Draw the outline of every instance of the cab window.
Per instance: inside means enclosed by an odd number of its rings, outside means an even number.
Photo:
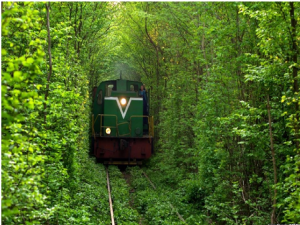
[[[111,92],[114,91],[116,91],[116,84],[114,83],[115,84],[109,83],[111,84],[107,84],[106,87],[106,94],[105,92],[106,96],[111,96]]]
[[[136,84],[131,84],[130,87],[129,91],[138,91],[138,85]]]

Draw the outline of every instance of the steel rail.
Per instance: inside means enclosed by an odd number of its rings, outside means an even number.
[[[174,206],[170,203],[169,203],[171,208],[173,209],[171,210],[174,210],[180,220],[186,224],[187,224],[185,220],[183,218],[178,212],[179,211],[175,210]],[[147,179],[153,188],[155,191],[156,189],[156,187],[155,186],[144,171],[142,170],[141,170],[143,174]]]
[[[111,194],[109,179],[108,168],[106,168],[107,176],[107,185],[109,197],[110,210],[111,220],[112,225],[115,225],[114,217],[113,208]]]

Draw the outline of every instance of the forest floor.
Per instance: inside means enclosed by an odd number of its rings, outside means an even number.
[[[148,165],[141,168],[137,167],[127,167],[125,171],[122,171],[122,175],[127,185],[127,190],[129,193],[128,203],[131,208],[138,211],[141,216],[138,224],[145,224],[149,225],[162,224],[198,224],[199,220],[195,214],[195,211],[189,210],[193,208],[190,207],[182,201],[183,197],[178,195],[179,191],[173,184],[163,183],[164,175],[159,171],[152,170],[152,167]],[[142,172],[144,170],[151,181],[155,181],[156,191],[152,186]],[[178,213],[184,216],[182,217],[187,219],[185,222],[181,221],[177,214]],[[170,205],[174,205],[174,208]]]

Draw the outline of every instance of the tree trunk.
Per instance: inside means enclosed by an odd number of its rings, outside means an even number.
[[[52,62],[51,49],[51,45],[50,28],[50,17],[49,13],[50,7],[50,2],[48,2],[47,4],[46,2],[47,16],[47,25],[48,41],[48,45],[49,63],[49,73],[48,73],[46,89],[45,95],[44,112],[44,123],[46,123],[46,110],[47,106],[46,102],[48,97],[49,90],[49,86],[50,80],[52,73]]]
[[[270,145],[272,157],[273,164],[274,178],[274,183],[276,186],[277,182],[277,174],[276,161],[274,148],[273,139],[272,128],[271,123],[272,123],[270,110],[271,106],[270,108],[269,97],[269,93],[267,96],[267,103],[268,117],[269,127],[270,141]],[[273,208],[271,216],[271,224],[276,224],[276,202],[277,190],[275,187],[274,189],[273,204],[272,208]]]
[[[294,4],[293,2],[289,2],[290,6],[291,30],[292,42],[292,50],[291,48],[292,54],[292,61],[294,65],[293,66],[292,74],[293,78],[293,86],[294,94],[297,93],[298,93],[299,89],[297,75],[298,69],[296,65],[297,63],[297,59],[298,51],[296,38],[297,36],[296,30],[297,24],[297,20],[295,19],[294,10],[295,12]],[[296,140],[295,141],[297,149],[299,149],[299,105],[298,101],[295,102],[296,120],[297,120],[295,123],[295,136]]]

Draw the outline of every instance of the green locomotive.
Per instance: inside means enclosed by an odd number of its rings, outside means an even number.
[[[153,139],[154,135],[153,116],[148,116],[148,110],[149,100],[147,92],[143,91],[143,85],[141,82],[118,79],[101,82],[99,86],[94,88],[93,93],[92,126],[92,146],[94,154],[98,159],[106,164],[140,164],[142,160],[149,158],[153,152]]]

